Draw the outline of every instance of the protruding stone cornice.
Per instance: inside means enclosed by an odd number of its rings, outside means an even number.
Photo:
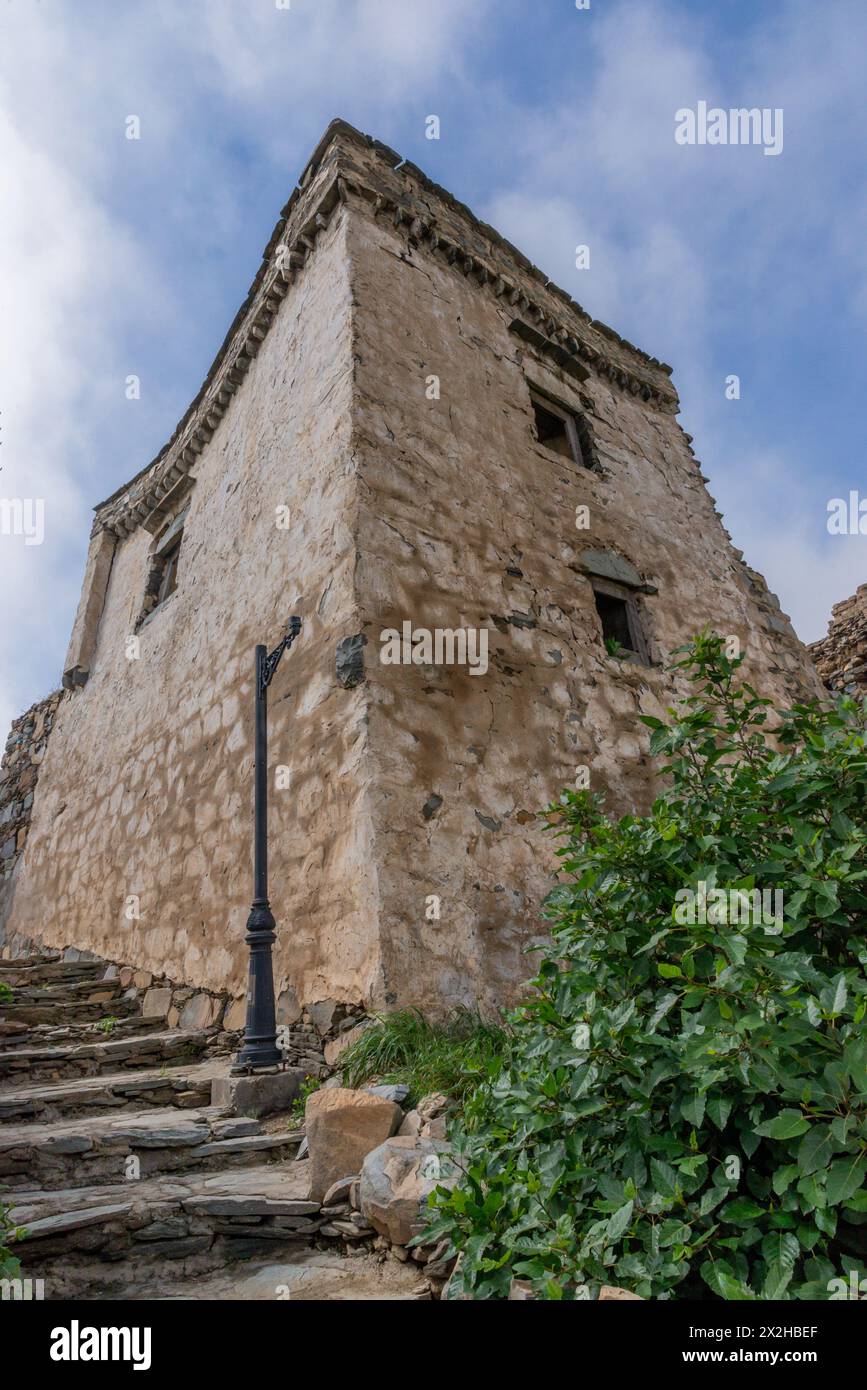
[[[315,249],[317,235],[327,226],[340,200],[339,177],[336,172],[309,198],[298,200],[296,189],[266,249],[263,264],[199,392],[163,451],[137,476],[96,508],[94,531],[109,529],[121,539],[141,526],[153,532],[160,527],[164,506],[193,466],[206,443],[212,438],[276,317],[281,301]],[[295,215],[287,220],[286,214],[290,209]]]
[[[530,332],[519,335],[536,343],[546,355],[557,356],[565,370],[581,376],[567,360],[586,362],[593,373],[623,390],[673,414],[680,408],[676,392],[667,380],[664,389],[658,382],[659,376],[669,377],[670,367],[645,354],[603,324],[591,318],[555,284],[540,276],[539,293],[535,292],[530,274],[515,268],[506,248],[516,256],[521,255],[496,233],[488,256],[469,251],[460,238],[445,234],[433,219],[425,218],[415,211],[409,198],[390,199],[358,182],[346,181],[351,190],[374,200],[374,214],[390,216],[416,246],[424,245],[494,297],[503,299],[504,304]],[[632,355],[651,370],[631,369],[585,337],[582,327],[621,345],[625,355]],[[568,313],[564,314],[559,304],[544,301],[563,301]],[[484,228],[489,236],[493,229]]]

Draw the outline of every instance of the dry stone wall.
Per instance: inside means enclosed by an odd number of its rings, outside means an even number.
[[[0,766],[0,917],[2,917],[2,902],[11,894],[11,880],[27,840],[37,784],[47,745],[63,695],[63,691],[56,691],[32,707],[13,722]]]
[[[853,596],[833,606],[827,637],[810,645],[809,650],[823,683],[832,691],[857,696],[867,696],[867,583],[858,588]]]

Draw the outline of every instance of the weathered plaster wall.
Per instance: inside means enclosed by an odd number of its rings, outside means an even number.
[[[359,592],[366,636],[365,660],[372,701],[370,728],[375,844],[381,891],[384,985],[389,997],[430,1007],[442,999],[500,1003],[532,969],[519,953],[540,933],[540,902],[551,886],[554,843],[534,818],[575,776],[576,765],[589,764],[592,787],[606,791],[615,810],[647,806],[655,785],[641,713],[659,714],[674,692],[661,662],[705,623],[742,639],[749,676],[781,702],[816,683],[800,645],[758,576],[745,570],[730,544],[675,415],[594,373],[581,384],[509,330],[518,309],[445,248],[418,233],[415,215],[488,264],[505,256],[406,170],[385,174],[380,160],[370,159],[383,205],[375,217],[367,207],[351,220],[349,245],[356,302],[356,411],[361,492]],[[630,560],[659,593],[638,599],[655,666],[618,663],[604,652],[590,581],[580,570],[585,547],[609,548]],[[490,667],[484,677],[459,666],[382,665],[380,633],[409,619],[416,628],[485,627],[489,631]],[[603,476],[578,467],[535,442],[529,383],[584,413],[593,429]],[[670,392],[665,372],[635,354],[629,366]],[[512,281],[538,299],[541,290],[524,267],[511,263]],[[590,505],[590,531],[575,530],[576,505]],[[441,897],[439,921],[425,915],[429,894]],[[425,396],[430,376],[440,377],[440,400]],[[397,226],[391,197],[404,213]]]
[[[303,616],[303,632],[271,687],[271,758],[292,771],[289,790],[272,790],[272,896],[280,911],[275,967],[279,988],[288,980],[305,999],[362,997],[377,969],[373,881],[365,829],[363,692],[342,689],[335,677],[335,645],[358,627],[353,598],[355,477],[349,446],[351,391],[349,274],[345,246],[346,216],[338,210],[287,297],[217,432],[198,457],[182,549],[177,590],[141,629],[139,659],[127,659],[127,644],[141,609],[151,535],[139,528],[117,545],[88,682],[63,703],[55,726],[26,853],[26,892],[16,895],[8,930],[58,945],[75,944],[196,985],[241,990],[248,952],[242,937],[250,898],[252,777],[251,672],[255,641],[277,642],[291,613]],[[124,904],[135,894],[141,918],[127,921]],[[276,528],[279,505],[290,507],[290,529]]]

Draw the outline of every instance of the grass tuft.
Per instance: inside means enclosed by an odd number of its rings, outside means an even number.
[[[376,1016],[360,1037],[339,1059],[345,1085],[353,1087],[374,1081],[408,1085],[410,1103],[431,1092],[441,1092],[460,1104],[478,1085],[493,1078],[499,1071],[509,1036],[507,1029],[500,1023],[486,1020],[475,1010],[460,1008],[444,1020],[430,1021],[418,1010],[400,1010]]]

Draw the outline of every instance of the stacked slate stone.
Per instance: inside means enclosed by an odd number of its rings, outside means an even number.
[[[827,637],[810,645],[809,649],[822,681],[831,691],[858,696],[867,695],[867,584],[862,584],[853,596],[834,605]]]
[[[58,690],[33,706],[13,723],[0,767],[0,881],[9,877],[22,851],[27,838],[35,789],[47,742],[63,692]]]

